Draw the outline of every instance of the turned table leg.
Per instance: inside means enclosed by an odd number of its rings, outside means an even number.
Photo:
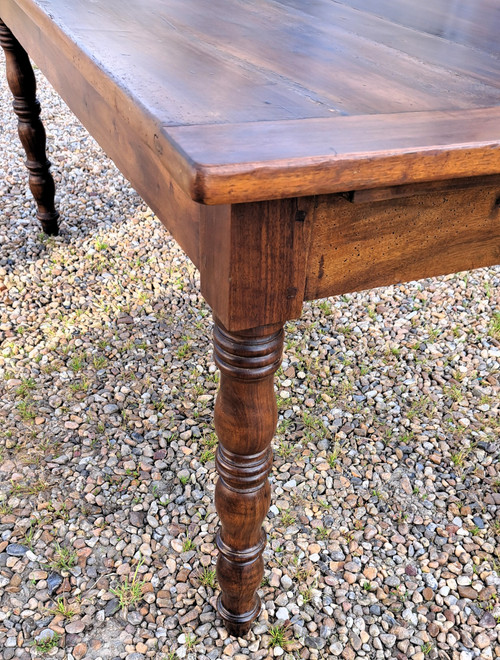
[[[217,538],[219,553],[217,573],[222,593],[218,602],[218,610],[229,632],[236,636],[244,636],[249,630],[252,622],[260,613],[260,600],[256,592],[261,583],[264,568],[262,554],[267,539],[261,526],[270,505],[270,486],[267,478],[272,464],[272,450],[270,444],[277,425],[277,408],[272,377],[282,361],[283,329],[281,324],[237,333],[228,333],[216,319],[214,333],[214,350],[215,360],[221,372],[220,388],[215,405],[215,426],[219,440],[216,461],[219,478],[215,493],[215,502],[221,522],[221,528]]]
[[[54,204],[55,189],[54,182],[49,170],[51,165],[46,156],[46,134],[40,118],[40,105],[36,97],[36,83],[34,73],[27,54],[7,26],[0,19],[0,43],[5,53],[7,78],[10,89],[14,97],[13,107],[18,119],[18,132],[27,157],[26,165],[29,172],[29,185],[37,206],[37,217],[41,223],[44,233],[57,236],[59,214],[56,210]]]

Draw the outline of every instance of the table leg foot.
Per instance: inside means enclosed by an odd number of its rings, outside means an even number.
[[[261,610],[260,599],[256,592],[261,583],[264,569],[262,555],[267,540],[262,525],[270,504],[270,488],[268,477],[272,464],[271,441],[277,425],[277,408],[274,390],[273,376],[280,364],[283,344],[283,329],[281,325],[230,334],[216,319],[214,334],[214,349],[215,361],[221,372],[220,388],[215,405],[215,426],[219,440],[215,463],[219,474],[214,499],[222,526],[216,540],[219,551],[217,574],[222,593],[218,602],[218,610],[229,633],[236,636],[244,636]]]
[[[59,216],[54,204],[55,190],[54,182],[49,170],[51,165],[46,156],[46,136],[44,127],[40,119],[40,105],[36,97],[36,83],[34,73],[27,54],[7,26],[0,19],[0,43],[5,53],[7,78],[9,86],[14,98],[13,107],[18,119],[18,128],[19,136],[27,157],[26,164],[29,174],[29,185],[37,206],[37,217],[41,223],[44,233],[51,235],[57,235],[59,230],[58,222]]]

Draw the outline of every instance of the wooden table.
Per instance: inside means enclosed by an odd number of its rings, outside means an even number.
[[[500,6],[496,0],[209,0],[0,0],[0,33],[33,192],[45,231],[58,232],[54,193],[28,52],[64,99],[153,210],[200,270],[202,293],[214,311],[214,354],[222,376],[215,411],[215,426],[218,433],[216,506],[220,517],[218,577],[222,592],[218,608],[230,633],[244,635],[261,608],[256,592],[263,574],[262,551],[266,542],[261,525],[270,504],[271,440],[278,420],[272,378],[281,361],[284,321],[300,316],[303,301],[398,282],[500,263]]]

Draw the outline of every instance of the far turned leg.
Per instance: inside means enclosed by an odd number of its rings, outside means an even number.
[[[277,425],[277,408],[274,390],[273,377],[281,362],[283,343],[283,325],[278,325],[235,333],[227,332],[216,319],[214,333],[214,356],[221,373],[220,387],[215,406],[215,426],[219,440],[216,461],[219,478],[215,493],[216,506],[221,522],[221,529],[217,537],[217,544],[220,552],[217,567],[218,579],[222,592],[218,602],[218,610],[230,635],[244,636],[260,611],[260,599],[255,592],[261,583],[264,568],[262,554],[267,539],[261,526],[270,505],[270,488],[268,477],[272,464],[272,450],[270,444]]]
[[[0,20],[0,43],[4,50],[6,59],[6,67],[8,84],[14,97],[13,107],[18,119],[18,132],[27,157],[26,165],[29,172],[29,182],[30,188],[37,205],[37,217],[41,223],[44,233],[57,236],[59,214],[56,210],[54,204],[55,188],[53,179],[49,171],[51,165],[46,156],[46,134],[40,118],[40,105],[36,97],[36,83],[34,74],[27,54],[6,25]]]

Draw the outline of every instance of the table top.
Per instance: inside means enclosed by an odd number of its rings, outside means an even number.
[[[191,198],[203,203],[218,204],[317,194],[500,173],[500,5],[494,0],[261,0],[55,0],[0,0],[0,14],[6,21],[17,12],[12,28],[16,35],[16,22],[22,14],[59,48],[62,58],[70,59],[137,135],[153,141],[176,181]]]

